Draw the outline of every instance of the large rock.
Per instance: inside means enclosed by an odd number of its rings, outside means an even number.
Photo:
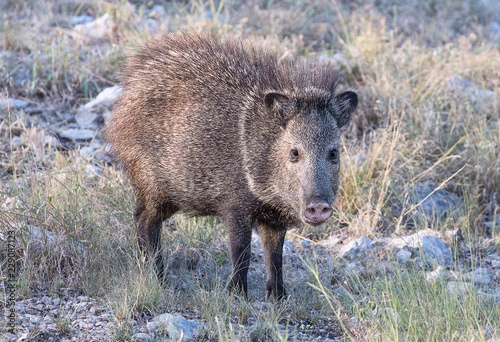
[[[408,249],[412,249],[415,254],[419,253],[422,254],[426,261],[430,264],[447,265],[451,263],[452,257],[451,249],[447,247],[441,238],[435,235],[438,234],[430,230],[425,230],[409,236],[393,238],[386,241],[387,246],[390,247],[399,249],[405,247]]]
[[[410,197],[412,204],[417,204],[423,202],[416,208],[416,212],[422,215],[428,219],[433,219],[445,217],[461,208],[461,202],[458,196],[444,189],[434,189],[438,188],[437,184],[432,181],[428,181],[426,182],[417,184],[413,192]]]
[[[348,260],[352,260],[361,258],[367,255],[368,250],[372,249],[372,245],[373,241],[371,239],[364,237],[357,239],[350,242],[341,248],[339,255],[344,258]]]
[[[174,315],[165,313],[160,315],[153,318],[148,324],[148,330],[154,330],[159,328],[168,333],[170,340],[181,341],[185,341],[192,340],[195,336],[199,334],[199,323],[193,320],[186,320],[183,316],[179,315]]]
[[[491,284],[492,280],[492,278],[487,268],[479,268],[467,274],[465,278],[472,281],[477,284],[483,285],[487,285]]]

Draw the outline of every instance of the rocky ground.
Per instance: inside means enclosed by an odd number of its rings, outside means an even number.
[[[401,216],[397,224],[383,221],[394,217],[387,215],[380,220],[382,228],[392,227],[386,231],[371,227],[353,232],[351,228],[365,225],[364,221],[351,218],[352,227],[339,224],[334,233],[306,238],[295,230],[289,232],[284,248],[285,278],[289,290],[292,282],[309,283],[311,273],[304,260],[314,257],[329,280],[328,289],[338,298],[348,296],[355,302],[362,302],[367,296],[352,289],[352,282],[363,282],[412,269],[431,286],[439,281],[446,285],[446,292],[461,299],[477,294],[482,301],[500,305],[500,250],[498,236],[500,214],[494,209],[495,196],[474,217],[474,232],[464,230],[472,225],[464,221],[453,222],[452,229],[429,229],[429,222],[442,222],[464,209],[468,194],[442,187],[441,182],[459,169],[453,164],[444,178],[437,175],[434,180],[421,180],[412,185],[405,203],[409,214]],[[87,99],[82,94],[83,85],[76,86],[71,95],[55,88],[62,85],[54,82],[51,89],[29,81],[35,79],[36,54],[25,53],[23,49],[7,48],[5,42],[0,48],[0,71],[8,70],[8,77],[1,79],[10,92],[0,96],[0,175],[16,175],[20,172],[12,162],[13,158],[31,151],[55,150],[66,156],[75,156],[86,161],[84,170],[86,178],[107,177],[102,170],[111,163],[103,139],[103,127],[110,116],[113,102],[122,90],[108,79],[93,75],[96,86],[90,82]],[[118,318],[106,297],[89,297],[71,287],[63,287],[53,290],[31,284],[29,292],[16,297],[17,335],[0,334],[0,341],[99,341],[122,340],[149,341],[186,340],[209,340],[208,336],[217,336],[217,331],[213,331],[198,310],[180,308],[154,315],[142,312],[134,316],[125,332],[121,335],[123,320]],[[73,44],[82,44],[97,56],[115,43],[117,14],[91,12],[68,17],[47,29],[58,37],[68,37]],[[279,320],[277,328],[288,332],[287,339],[298,341],[342,341],[347,339],[334,315],[320,319]],[[43,217],[43,225],[27,222],[23,228],[31,247],[66,255],[75,252],[85,256],[87,246],[68,242],[69,237],[45,228],[50,218]],[[494,102],[497,91],[493,82],[481,84],[471,79],[476,76],[471,71],[470,75],[451,73],[443,77],[443,88],[462,102]],[[277,306],[260,295],[252,295],[249,301],[252,313],[244,322],[234,320],[234,328],[243,340],[271,340],[264,333],[260,334],[261,317]],[[154,32],[160,28],[174,29],[166,18],[172,10],[170,2],[163,6],[151,4],[144,9],[144,16],[137,22],[137,30]],[[254,280],[253,287],[262,289],[264,269],[262,250],[258,242],[258,236],[254,235],[252,242],[252,262],[248,277]],[[357,85],[369,104],[363,108],[380,105],[381,94],[373,95],[363,89],[378,89],[376,85],[369,85],[370,74]],[[23,209],[21,200],[0,193],[0,214]],[[34,153],[24,160],[30,170],[43,170],[52,162]],[[493,42],[500,40],[500,25],[496,19],[484,26],[485,35]],[[351,63],[341,50],[334,53],[323,53],[319,58],[335,63]],[[362,324],[362,314],[346,310],[345,315],[353,332]],[[484,341],[499,342],[500,337],[491,326],[482,327]],[[293,286],[286,311],[313,310],[295,307]],[[495,173],[480,173],[486,180],[480,186],[495,188],[489,182]],[[397,315],[390,307],[381,307],[376,314]],[[214,9],[200,14],[205,19],[214,20]],[[36,208],[35,214],[26,209],[26,217],[35,216],[49,203]],[[123,11],[141,12],[127,3]],[[488,128],[495,132],[492,127],[500,128],[500,122],[488,123]],[[363,163],[368,157],[361,152],[355,155]],[[478,162],[473,168],[495,168]],[[226,250],[225,241],[216,241],[221,250]],[[5,232],[0,229],[0,240],[5,242]],[[359,70],[353,70],[351,80],[358,76]],[[62,84],[74,82],[63,78]],[[0,328],[5,328],[5,322],[0,320]],[[361,45],[370,47],[369,40]],[[20,239],[17,246],[24,246]],[[48,56],[44,62],[50,65]]]
[[[287,240],[284,247],[285,271],[297,278],[307,278],[307,272],[298,256],[313,252],[321,262],[331,264],[334,260],[340,265],[331,278],[332,290],[339,293],[346,291],[345,286],[349,278],[373,277],[389,269],[396,272],[400,269],[416,266],[425,271],[421,274],[429,284],[444,279],[449,292],[461,296],[468,296],[472,290],[486,301],[492,301],[500,306],[500,254],[487,238],[476,252],[463,240],[461,230],[450,231],[444,235],[432,230],[422,230],[410,235],[386,237],[374,240],[365,237],[353,239],[337,234],[318,242],[313,242],[307,239],[295,242]],[[117,322],[107,304],[102,300],[79,295],[68,289],[63,288],[57,294],[39,290],[30,298],[16,301],[17,322],[19,330],[17,336],[5,334],[1,341],[108,341],[116,337],[115,333]],[[133,341],[150,341],[177,340],[182,336],[185,341],[203,339],[205,326],[198,313],[162,313],[154,317],[145,315],[133,320]],[[345,337],[339,336],[338,329],[332,320],[331,325],[307,322],[295,322],[289,338],[298,341],[343,341]],[[258,241],[258,237],[255,233],[252,240],[252,266],[248,277],[264,274],[263,254]],[[261,299],[252,298],[251,306],[256,310],[267,310],[272,303]],[[256,320],[251,318],[245,326],[241,325],[239,329],[248,330],[249,337]],[[487,341],[499,341],[492,334]],[[287,326],[280,324],[281,329],[286,330]],[[354,315],[351,319],[355,323],[357,319]],[[293,304],[293,296],[289,300]]]

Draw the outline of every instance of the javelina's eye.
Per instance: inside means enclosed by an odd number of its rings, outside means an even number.
[[[338,150],[336,149],[332,149],[330,152],[330,158],[332,162],[338,162],[339,156],[338,154]]]
[[[299,156],[299,151],[296,149],[291,149],[290,154],[291,161],[294,162],[298,160]]]

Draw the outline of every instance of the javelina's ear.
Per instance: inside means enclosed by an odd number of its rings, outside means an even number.
[[[279,118],[280,118],[284,125],[288,120],[287,116],[288,117],[287,113],[289,112],[290,102],[289,98],[285,95],[275,92],[268,92],[264,98],[264,103],[267,109]]]
[[[334,100],[334,114],[337,121],[337,124],[339,128],[345,125],[349,122],[351,118],[351,114],[353,113],[356,108],[358,103],[358,99],[357,94],[353,91],[349,90],[342,93],[336,96]]]

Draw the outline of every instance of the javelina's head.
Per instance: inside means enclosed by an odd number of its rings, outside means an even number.
[[[293,211],[292,215],[307,224],[314,225],[320,224],[327,220],[332,214],[332,205],[338,194],[340,165],[339,158],[340,148],[339,144],[340,128],[348,123],[358,101],[356,93],[352,91],[346,91],[337,95],[333,95],[321,90],[312,88],[298,96],[288,96],[284,94],[273,92],[266,93],[264,101],[266,108],[282,120],[282,133],[275,146],[276,167],[278,175],[274,186],[278,191],[280,196]]]

